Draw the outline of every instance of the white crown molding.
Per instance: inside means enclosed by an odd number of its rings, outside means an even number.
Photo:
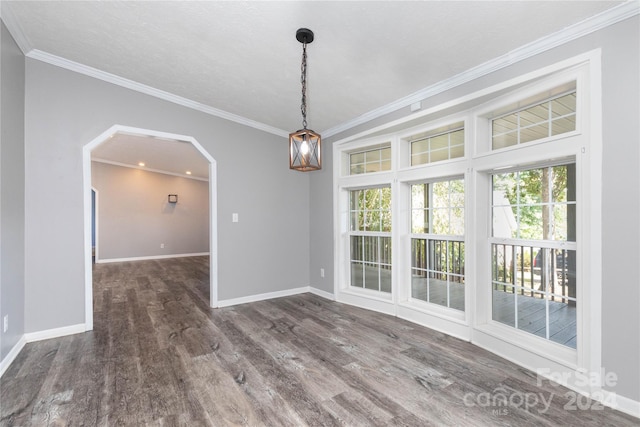
[[[325,138],[329,137],[411,105],[463,84],[521,61],[553,48],[634,16],[640,12],[640,0],[630,0],[622,4],[557,32],[537,40],[450,78],[441,81],[391,103],[368,112],[356,118],[321,132]],[[18,45],[27,57],[76,72],[205,113],[279,136],[287,138],[289,132],[176,95],[72,61],[33,48],[10,9],[3,2],[0,15]]]
[[[0,17],[5,24],[9,32],[12,36],[20,49],[25,55],[32,50],[32,45],[26,36],[21,26],[15,16],[9,5],[5,2],[0,2]]]
[[[619,22],[632,17],[640,13],[640,0],[631,0],[559,31],[522,46],[512,51],[442,81],[381,107],[368,112],[356,118],[321,132],[323,136],[327,138],[406,107],[481,77],[504,68],[531,57]]]
[[[35,49],[31,49],[26,55],[28,58],[41,61],[56,66],[85,75],[132,90],[196,110],[201,112],[282,137],[288,138],[289,132],[234,114],[161,90],[85,65],[54,55]]]
[[[100,158],[92,158],[91,161],[94,162],[113,165],[116,166],[134,169],[137,169],[150,172],[180,177],[188,179],[202,181],[206,182],[210,181],[206,178],[202,178],[191,175],[182,174],[156,169],[123,163]]]

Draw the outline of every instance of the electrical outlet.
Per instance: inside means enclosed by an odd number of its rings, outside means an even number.
[[[9,325],[9,315],[5,315],[3,318],[3,332],[7,332]]]
[[[162,250],[165,246],[165,244],[163,243],[162,244],[161,242],[160,247]]]
[[[324,278],[325,276],[325,272],[324,268],[321,268],[320,270],[320,274],[321,278]]]

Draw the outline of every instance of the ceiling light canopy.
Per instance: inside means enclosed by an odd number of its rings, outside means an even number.
[[[311,43],[314,39],[314,35],[311,30],[304,28],[299,28],[296,33],[296,39],[303,44],[303,50],[301,70],[302,99],[301,108],[303,129],[294,132],[289,135],[289,152],[290,168],[299,171],[311,171],[321,169],[321,135],[307,128],[306,109],[306,90],[307,58],[306,50],[307,44]]]

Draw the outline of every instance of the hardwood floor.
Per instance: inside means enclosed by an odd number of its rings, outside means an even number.
[[[94,331],[28,344],[0,380],[0,425],[13,426],[212,425],[283,426],[316,425],[369,426],[373,425],[438,426],[561,425],[600,426],[638,425],[639,420],[610,409],[570,410],[571,396],[567,389],[544,382],[538,388],[535,374],[470,344],[399,319],[337,303],[310,294],[306,294],[212,310],[208,306],[208,259],[201,257],[95,265],[94,274]],[[504,395],[511,404],[497,407],[496,395]]]

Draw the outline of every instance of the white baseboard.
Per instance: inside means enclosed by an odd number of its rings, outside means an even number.
[[[321,297],[329,300],[334,301],[336,300],[334,294],[326,291],[315,288],[310,286],[308,292]]]
[[[218,307],[225,307],[253,302],[261,301],[270,299],[283,297],[305,293],[311,293],[335,302],[333,294],[310,286],[301,287],[287,290],[266,293],[224,300],[218,300]]]
[[[11,364],[16,358],[27,342],[25,336],[23,335],[16,344],[2,361],[0,361],[0,378],[2,376]]]
[[[635,417],[640,419],[640,402],[631,399],[606,390],[602,390],[598,394],[604,399],[598,399],[601,403],[614,409]],[[595,398],[595,395],[590,397]]]
[[[81,333],[86,331],[85,323],[58,328],[29,333],[26,333],[24,337],[25,337],[27,343],[39,341],[54,338]]]
[[[303,287],[285,290],[260,294],[218,301],[218,307],[225,307],[259,301],[288,296],[309,292],[310,290],[308,286]]]
[[[103,263],[126,262],[133,261],[150,260],[161,259],[178,258],[187,257],[204,256],[208,256],[211,254],[208,252],[201,253],[195,253],[177,254],[161,255],[138,257],[119,258],[101,259],[96,259],[95,263]]]

